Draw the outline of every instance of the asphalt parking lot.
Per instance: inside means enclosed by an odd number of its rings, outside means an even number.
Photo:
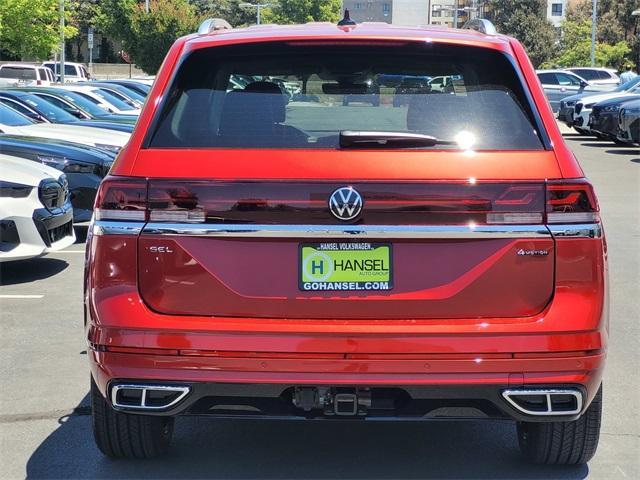
[[[457,422],[441,421],[428,423],[290,422],[205,420],[187,417],[177,421],[173,447],[168,458],[151,461],[114,461],[104,458],[93,444],[88,404],[89,376],[82,327],[83,236],[68,250],[39,259],[2,266],[0,284],[0,478],[456,478],[551,478],[640,479],[640,245],[640,148],[622,147],[567,132],[566,139],[597,189],[606,229],[610,258],[611,320],[610,354],[605,378],[604,421],[598,454],[588,466],[553,468],[528,465],[519,456],[514,426],[506,422]]]

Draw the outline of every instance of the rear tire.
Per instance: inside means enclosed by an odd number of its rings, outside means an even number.
[[[92,377],[91,379],[91,397],[93,430],[95,442],[102,453],[108,457],[117,458],[152,458],[165,453],[169,447],[173,431],[174,418],[170,417],[138,415],[118,412],[111,407],[102,395]]]
[[[540,464],[572,465],[587,463],[594,455],[597,449],[600,431],[602,407],[602,385],[598,391],[592,402],[583,415],[577,420],[569,422],[551,422],[547,423],[519,422],[517,426],[519,445],[522,452],[530,461]]]

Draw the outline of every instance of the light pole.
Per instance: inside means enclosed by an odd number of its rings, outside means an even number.
[[[597,19],[597,0],[593,0],[592,5],[592,20],[591,43],[591,48],[590,57],[591,67],[595,66],[595,45],[596,41]]]
[[[145,12],[148,14],[150,11],[150,3],[149,5],[150,0],[145,0]]]
[[[637,44],[638,52],[638,59],[636,67],[636,71],[640,71],[640,29],[638,32]],[[632,16],[638,18],[636,17],[640,17],[640,9],[639,9],[632,11]]]
[[[64,30],[65,26],[64,9],[64,0],[59,0],[60,31],[60,44],[61,48],[60,55],[60,81],[63,85],[65,81],[65,39]]]
[[[257,25],[261,24],[261,9],[264,8],[268,7],[272,4],[265,3],[265,4],[242,3],[238,5],[243,8],[256,8],[257,12]]]

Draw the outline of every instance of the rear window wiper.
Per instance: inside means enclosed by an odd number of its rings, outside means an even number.
[[[439,139],[433,136],[417,133],[386,131],[360,131],[342,130],[339,136],[339,144],[341,148],[411,148],[428,147],[438,145],[457,145],[456,141]]]

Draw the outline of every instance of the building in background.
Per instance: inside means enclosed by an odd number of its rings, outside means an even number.
[[[413,26],[433,24],[443,26],[454,27],[456,23],[454,14],[457,9],[457,24],[460,28],[467,21],[474,18],[487,16],[488,7],[486,0],[343,0],[343,6],[350,11],[351,18],[358,22],[383,22],[392,24]],[[575,3],[575,0],[547,0],[547,18],[558,30],[566,17],[566,9],[568,4]]]
[[[565,19],[566,13],[567,0],[547,0],[547,18],[553,25],[556,29],[560,28],[562,23]]]
[[[358,23],[365,22],[378,22],[393,23],[393,4],[398,2],[398,0],[371,0],[344,0],[343,3],[344,8],[349,10],[351,18]],[[415,0],[411,3],[422,3],[422,0]]]
[[[394,0],[392,5],[393,19],[393,24],[400,25],[409,25],[411,26],[426,25],[430,24],[430,0]]]
[[[456,23],[454,13],[457,8],[458,14],[458,26],[462,26],[469,18],[474,18],[484,2],[480,0],[343,0],[343,6],[350,11],[351,18],[357,22],[382,22],[400,25],[416,26],[430,24],[453,27]]]

